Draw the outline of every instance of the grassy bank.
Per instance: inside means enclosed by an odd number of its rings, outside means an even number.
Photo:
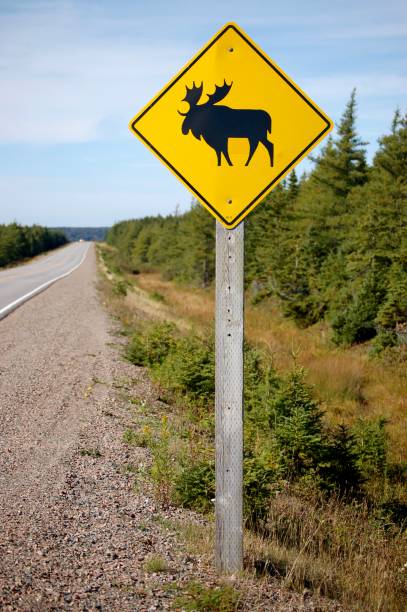
[[[340,601],[351,610],[401,610],[405,589],[405,570],[406,542],[403,536],[402,469],[390,452],[385,423],[378,419],[379,412],[362,419],[355,419],[364,403],[359,397],[341,397],[338,389],[343,389],[335,378],[340,368],[332,366],[332,377],[321,390],[310,387],[311,375],[303,370],[303,365],[323,363],[324,356],[343,354],[331,349],[324,340],[323,329],[313,329],[292,337],[290,346],[286,349],[287,328],[279,330],[277,314],[257,316],[259,307],[250,307],[247,312],[249,333],[245,356],[245,460],[246,571],[251,575],[272,576],[288,587],[320,593]],[[147,406],[139,406],[143,423],[124,432],[125,443],[149,447],[152,459],[149,475],[162,504],[174,503],[212,514],[214,493],[213,418],[213,340],[208,330],[214,301],[210,292],[176,288],[152,275],[132,277],[122,275],[114,264],[114,252],[104,251],[115,311],[124,323],[129,340],[126,356],[133,364],[145,366],[161,389],[161,397],[167,408],[160,418],[148,414]],[[332,408],[347,401],[347,421],[352,427],[338,426],[341,415]],[[398,376],[396,369],[372,364],[392,376]],[[296,343],[301,335],[308,351],[302,352]],[[370,366],[361,352],[357,359]],[[276,340],[273,347],[267,343],[271,337]],[[262,335],[256,334],[256,329],[267,330]],[[340,378],[343,384],[346,378],[342,371]]]
[[[292,367],[294,362],[306,369],[306,381],[314,386],[316,395],[322,401],[328,417],[334,423],[344,422],[350,423],[359,417],[384,417],[387,422],[387,429],[391,441],[390,452],[395,461],[407,461],[407,377],[405,364],[392,363],[369,358],[367,347],[359,346],[345,349],[334,347],[329,340],[326,326],[321,323],[306,329],[300,329],[267,303],[252,305],[247,297],[245,308],[245,333],[248,340],[268,354],[278,372],[283,372]],[[134,280],[139,287],[162,305],[161,311],[169,318],[187,320],[197,327],[204,329],[213,325],[214,317],[214,292],[210,289],[199,289],[180,286],[173,282],[163,280],[158,273],[138,274]]]

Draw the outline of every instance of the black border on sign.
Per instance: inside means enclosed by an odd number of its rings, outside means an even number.
[[[304,96],[302,92],[295,87],[278,68],[271,63],[269,59],[265,56],[238,30],[232,25],[227,25],[202,51],[152,102],[131,124],[133,130],[156,154],[190,189],[201,200],[214,212],[217,217],[221,219],[226,226],[233,226],[245,212],[287,172],[295,163],[301,157],[331,128],[331,124],[321,112]],[[276,177],[231,221],[227,221],[195,187],[150,143],[136,127],[136,124],[188,71],[225,33],[229,29],[233,29],[275,72],[317,113],[326,124],[326,126]]]

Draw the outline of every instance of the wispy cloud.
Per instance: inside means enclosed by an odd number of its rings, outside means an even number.
[[[188,52],[183,50],[182,45],[175,47],[158,41],[153,46],[138,42],[107,39],[102,30],[85,36],[82,23],[74,13],[64,9],[60,12],[44,10],[24,16],[20,14],[3,17],[0,44],[0,75],[3,93],[0,98],[0,142],[35,142],[40,143],[85,142],[100,137],[99,127],[113,115],[123,115],[123,126],[134,111],[149,98],[165,79],[169,78],[188,57]]]

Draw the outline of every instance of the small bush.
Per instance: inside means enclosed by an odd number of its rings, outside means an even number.
[[[174,391],[187,396],[196,401],[203,402],[213,402],[215,386],[215,371],[214,342],[213,337],[202,339],[193,334],[191,334],[178,340],[171,348],[157,373],[158,381]]]
[[[126,354],[127,359],[136,365],[151,366],[149,367],[160,365],[168,355],[176,343],[175,336],[175,328],[174,324],[168,323],[159,323],[150,326],[142,333],[138,333],[134,334],[128,347]]]
[[[152,464],[150,470],[150,474],[154,484],[156,495],[164,505],[168,505],[172,497],[172,493],[174,477],[172,453],[170,451],[170,446],[172,433],[168,425],[168,419],[164,415],[161,420],[161,425],[155,437],[151,437],[149,441],[149,446],[152,456]]]
[[[322,487],[330,490],[334,490],[341,495],[350,496],[357,496],[360,492],[361,485],[363,480],[360,468],[360,458],[355,438],[350,429],[346,425],[342,424],[330,432],[327,442],[325,453],[325,461],[320,470],[322,477]]]
[[[325,444],[322,418],[323,414],[317,402],[312,396],[309,388],[304,381],[304,372],[301,368],[290,373],[281,383],[272,403],[272,411],[270,417],[270,424],[280,456],[280,461],[287,476],[291,479],[295,479],[309,472],[317,469],[324,458],[325,452]]]
[[[128,289],[130,285],[127,281],[123,280],[118,280],[115,284],[113,288],[113,291],[116,295],[121,296],[126,296],[127,294]]]
[[[165,559],[160,556],[154,555],[149,558],[144,564],[144,570],[150,573],[157,573],[164,572],[168,570],[168,565]]]
[[[150,298],[156,301],[161,303],[165,303],[166,301],[164,296],[160,293],[156,291],[154,291],[149,294]]]
[[[268,511],[273,484],[278,480],[278,469],[268,453],[257,456],[246,451],[244,459],[243,471],[244,475],[244,513],[248,526],[257,526],[266,516]]]
[[[177,609],[180,608],[188,612],[234,612],[237,607],[239,599],[239,593],[229,585],[224,585],[212,588],[204,586],[196,582],[191,582],[183,588],[183,593],[177,597],[174,603]]]
[[[376,336],[376,317],[385,292],[383,284],[383,279],[377,269],[374,266],[371,271],[364,279],[360,287],[354,291],[348,301],[348,304],[344,307],[343,303],[339,304],[332,318],[333,340],[336,344],[349,345],[366,341]]]
[[[178,502],[185,507],[194,509],[203,512],[210,510],[214,507],[212,501],[215,495],[215,473],[214,462],[205,461],[201,461],[191,465],[184,465],[181,471],[175,481],[175,491]]]
[[[388,437],[385,429],[386,419],[380,418],[376,420],[367,420],[359,419],[355,424],[353,428],[357,451],[357,464],[361,472],[368,478],[374,476],[383,476],[387,466]]]
[[[151,432],[148,427],[144,427],[141,429],[136,431],[136,430],[129,428],[126,429],[123,435],[123,439],[125,443],[132,446],[143,447],[148,447],[150,442],[151,436]]]

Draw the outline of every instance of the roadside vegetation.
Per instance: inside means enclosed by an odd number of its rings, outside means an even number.
[[[33,257],[45,251],[51,250],[67,243],[67,239],[63,232],[50,229],[36,225],[31,226],[23,226],[16,223],[12,223],[8,225],[0,225],[0,267],[2,267],[25,259]]]
[[[246,572],[279,580],[283,586],[327,595],[353,610],[401,611],[407,598],[407,483],[406,414],[407,287],[406,120],[396,112],[390,134],[382,138],[371,168],[366,161],[364,147],[355,130],[355,96],[353,92],[335,138],[328,141],[311,174],[298,180],[294,173],[247,219],[246,260],[245,426],[244,476]],[[187,214],[117,223],[108,234],[108,244],[99,249],[110,285],[111,301],[129,339],[124,358],[147,369],[159,388],[166,409],[160,417],[150,414],[145,404],[139,406],[137,425],[124,431],[124,443],[149,448],[152,457],[148,473],[161,504],[178,504],[212,516],[214,492],[214,343],[213,334],[214,222],[204,209],[195,204]]]
[[[406,595],[406,526],[405,465],[392,459],[385,421],[379,417],[358,418],[351,424],[333,424],[313,387],[306,382],[304,369],[294,361],[286,371],[276,370],[269,352],[247,342],[245,348],[245,445],[244,470],[246,537],[246,572],[263,577],[269,575],[280,580],[282,585],[301,590],[305,588],[337,600],[353,609],[402,610],[401,603]],[[151,414],[145,401],[135,406],[138,424],[123,431],[124,443],[149,449],[152,460],[147,472],[159,501],[164,505],[177,504],[212,516],[214,492],[214,343],[209,327],[194,325],[187,328],[162,319],[155,310],[156,299],[139,289],[130,275],[120,273],[115,263],[116,252],[106,247],[101,250],[110,269],[111,297],[129,340],[124,357],[138,366],[146,367],[160,389],[160,399],[166,407],[161,415]],[[126,283],[126,295],[115,289],[118,283]]]

